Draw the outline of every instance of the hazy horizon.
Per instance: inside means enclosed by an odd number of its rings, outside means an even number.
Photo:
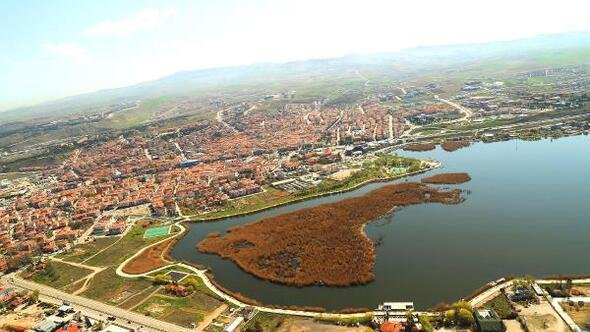
[[[64,1],[45,3],[41,1],[24,3],[8,2],[2,4],[2,31],[18,30],[19,34],[3,34],[0,38],[2,45],[11,45],[10,49],[0,53],[0,89],[10,92],[0,96],[0,112],[83,93],[126,86],[160,78],[181,71],[265,63],[280,63],[303,60],[341,57],[346,55],[391,52],[414,47],[463,44],[513,40],[541,35],[590,30],[589,5],[567,0],[560,2],[561,11],[554,8],[551,1],[499,2],[474,6],[464,0],[445,3],[431,1],[409,4],[396,4],[383,1],[373,1],[352,4],[328,1],[317,4],[309,1],[249,1],[194,2],[179,0],[167,2],[146,1],[79,3],[74,6]]]

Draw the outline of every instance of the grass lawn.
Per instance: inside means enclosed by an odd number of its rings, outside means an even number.
[[[124,278],[116,275],[115,268],[111,267],[94,276],[87,290],[79,295],[100,301],[109,304],[118,305],[147,288],[152,286],[151,280],[147,278]]]
[[[147,226],[148,222],[143,220],[135,224],[129,232],[114,246],[110,247],[94,257],[93,257],[84,263],[89,265],[102,267],[105,266],[114,266],[119,264],[142,248],[148,245],[163,239],[163,237],[153,238],[144,238],[145,226]],[[174,231],[177,231],[175,227]]]
[[[161,293],[155,294],[134,310],[147,316],[148,315],[166,321],[183,326],[189,326],[193,323],[196,324],[203,320],[204,316],[224,303],[217,299],[206,294],[197,291],[186,297],[177,297],[168,295]]]
[[[204,214],[198,217],[198,219],[212,219],[230,216],[243,213],[246,213],[262,209],[275,204],[281,204],[289,202],[297,198],[286,192],[270,187],[264,187],[265,191],[257,194],[246,197],[228,201],[222,210]],[[189,214],[195,213],[195,211],[188,211],[187,209],[186,213]]]
[[[513,312],[508,299],[505,294],[499,294],[498,296],[486,303],[483,307],[487,309],[492,309],[503,319],[513,319],[514,317],[512,314]]]
[[[77,245],[65,253],[61,254],[57,257],[67,261],[75,262],[79,263],[83,261],[117,241],[120,237],[101,237],[97,238],[93,241]]]
[[[54,288],[62,289],[69,285],[86,276],[93,271],[86,269],[59,262],[51,261],[53,262],[48,263],[47,267],[43,270],[35,272],[31,278],[32,281],[42,284],[50,286]]]
[[[169,267],[156,272],[150,273],[149,275],[150,277],[154,277],[157,275],[162,274],[166,274],[171,271],[175,271],[189,274],[193,274],[194,273],[193,271],[183,267],[179,266],[171,266],[173,267]]]

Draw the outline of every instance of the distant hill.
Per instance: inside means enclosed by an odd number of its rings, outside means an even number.
[[[510,41],[475,44],[418,47],[397,52],[363,55],[353,55],[330,59],[318,59],[277,64],[262,63],[253,65],[194,70],[176,73],[156,80],[125,87],[105,90],[73,96],[31,106],[0,112],[0,123],[45,117],[53,117],[76,113],[93,113],[115,103],[174,95],[181,96],[195,94],[207,90],[242,86],[246,84],[268,84],[278,81],[322,75],[330,75],[340,71],[356,69],[375,69],[387,65],[390,72],[403,67],[405,74],[442,68],[463,63],[490,60],[528,59],[534,65],[588,65],[590,57],[590,32],[577,32],[552,35],[546,35]]]

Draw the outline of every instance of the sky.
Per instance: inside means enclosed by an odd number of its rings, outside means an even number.
[[[590,30],[590,0],[498,0],[490,1],[458,0],[416,0],[410,1],[376,0],[341,1],[331,0],[240,0],[169,0],[165,1],[143,0],[95,0],[81,1],[59,0],[0,0],[0,111],[82,93],[134,84],[185,70],[266,62],[280,62],[358,54],[393,51],[418,46],[509,40],[543,34]]]

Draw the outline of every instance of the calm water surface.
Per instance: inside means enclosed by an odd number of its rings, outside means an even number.
[[[171,256],[210,267],[217,281],[226,287],[266,304],[321,306],[330,309],[353,307],[373,308],[383,301],[414,301],[418,308],[426,308],[441,302],[450,302],[467,295],[487,282],[506,275],[590,274],[590,137],[574,137],[533,142],[513,141],[488,144],[478,143],[468,148],[449,153],[439,149],[419,153],[399,152],[400,154],[422,158],[433,158],[443,163],[443,168],[427,173],[429,175],[445,172],[468,172],[473,179],[457,187],[467,190],[465,203],[456,205],[427,204],[405,207],[393,215],[368,224],[365,231],[372,238],[382,238],[383,242],[378,248],[375,268],[376,280],[367,285],[341,288],[315,287],[300,288],[275,284],[260,280],[242,271],[231,261],[221,259],[217,256],[198,253],[195,245],[211,231],[224,232],[227,228],[302,208],[361,195],[385,184],[371,184],[351,192],[293,204],[242,217],[229,218],[222,221],[189,225],[190,231],[173,249]],[[424,174],[408,179],[418,181]]]

